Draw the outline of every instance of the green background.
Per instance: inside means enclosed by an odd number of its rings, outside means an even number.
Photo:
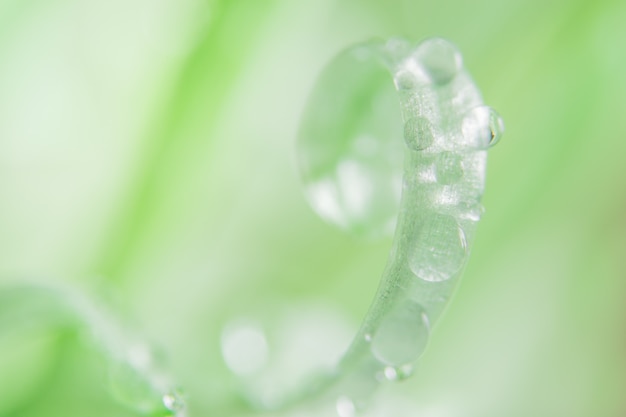
[[[415,41],[436,34],[457,44],[487,103],[502,113],[507,129],[504,140],[490,151],[484,215],[466,274],[446,315],[441,319],[414,378],[405,383],[384,385],[377,416],[466,417],[517,416],[626,417],[626,27],[626,2],[568,0],[488,2],[381,0],[244,0],[0,0],[0,284],[30,281],[67,284],[89,290],[110,301],[145,338],[161,348],[169,369],[188,394],[193,416],[240,414],[240,403],[232,395],[238,385],[221,360],[219,336],[231,318],[255,316],[272,329],[283,311],[300,311],[311,305],[333,312],[329,327],[343,320],[348,328],[358,324],[374,293],[390,242],[358,242],[319,220],[306,205],[297,177],[294,144],[300,113],[317,74],[335,52],[370,37],[399,35]],[[134,416],[110,397],[101,356],[72,329],[0,322],[0,416]],[[313,353],[302,351],[302,363]]]

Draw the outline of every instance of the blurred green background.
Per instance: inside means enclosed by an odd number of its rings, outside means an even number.
[[[358,323],[373,296],[391,242],[363,243],[341,234],[315,216],[304,201],[297,176],[294,144],[300,113],[317,74],[334,54],[352,43],[376,36],[400,35],[416,41],[428,36],[443,36],[457,44],[486,101],[503,115],[507,128],[504,140],[490,152],[484,215],[465,277],[448,311],[439,324],[413,379],[382,387],[378,416],[463,417],[626,417],[626,9],[626,1],[538,0],[495,2],[481,1],[339,0],[0,0],[0,285],[27,281],[63,283],[96,292],[113,303],[143,336],[162,349],[168,368],[188,393],[192,416],[237,415],[243,412],[232,397],[238,383],[221,360],[220,333],[233,318],[254,316],[271,329],[285,311],[324,311],[327,325],[349,333]],[[110,397],[101,356],[73,330],[27,323],[2,323],[0,330],[0,416],[133,416]],[[339,337],[318,342],[340,346]],[[314,353],[302,351],[302,363]]]

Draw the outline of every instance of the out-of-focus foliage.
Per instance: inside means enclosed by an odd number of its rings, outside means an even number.
[[[370,37],[400,35],[416,40],[437,34],[457,44],[487,101],[502,114],[507,126],[506,138],[491,152],[484,215],[463,284],[438,328],[414,378],[401,385],[386,385],[381,394],[382,415],[441,417],[541,416],[614,417],[626,415],[626,163],[626,76],[626,4],[622,1],[418,1],[158,0],[0,0],[0,285],[34,280],[106,291],[148,339],[163,348],[173,374],[188,393],[192,415],[236,415],[241,407],[235,395],[236,384],[220,357],[221,328],[233,317],[264,312],[271,327],[271,312],[286,308],[296,311],[321,299],[349,322],[357,323],[373,295],[390,243],[358,243],[317,219],[306,205],[299,189],[293,142],[303,104],[319,70],[332,55],[349,44]],[[132,416],[110,398],[101,358],[73,330],[20,322],[0,323],[0,416]]]

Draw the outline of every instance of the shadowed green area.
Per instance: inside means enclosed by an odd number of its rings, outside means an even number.
[[[330,57],[350,44],[375,37],[403,36],[416,41],[436,34],[457,44],[486,101],[502,115],[508,127],[503,141],[490,151],[484,214],[462,284],[440,322],[413,378],[401,384],[387,384],[379,395],[381,406],[372,415],[451,417],[579,416],[616,417],[626,414],[626,261],[626,165],[625,76],[626,5],[619,1],[500,2],[348,1],[111,1],[0,1],[0,285],[31,281],[72,285],[110,292],[132,328],[164,352],[163,363],[188,394],[191,415],[250,415],[239,393],[240,385],[219,354],[221,329],[234,317],[253,317],[266,324],[271,353],[290,339],[281,335],[283,317],[321,300],[336,319],[322,322],[323,339],[302,349],[301,363],[310,360],[335,340],[333,322],[358,323],[374,294],[391,242],[358,242],[322,222],[307,206],[298,181],[294,145],[299,119],[312,83]],[[0,318],[0,416],[135,416],[109,396],[106,365],[84,335],[52,326],[26,326],[17,319],[7,324]],[[334,415],[334,410],[304,410],[297,415]],[[292,342],[297,347],[295,329],[285,325]]]

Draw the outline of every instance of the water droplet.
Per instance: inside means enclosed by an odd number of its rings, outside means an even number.
[[[411,149],[419,151],[426,149],[432,144],[434,139],[431,124],[428,119],[421,117],[415,117],[407,120],[404,126],[404,136],[407,146]]]
[[[448,280],[462,267],[467,255],[467,243],[464,231],[452,216],[436,214],[424,218],[416,232],[413,248],[409,253],[409,266],[411,270],[417,277],[426,281],[437,282]]]
[[[407,364],[397,367],[388,366],[384,368],[380,376],[381,381],[383,379],[389,381],[400,381],[404,380],[408,378],[413,374],[414,368],[413,364]]]
[[[241,375],[248,375],[257,372],[263,368],[267,362],[268,358],[268,344],[264,333],[260,326],[253,322],[245,321],[241,321],[230,324],[224,329],[221,339],[221,345],[222,355],[228,367],[235,373]]]
[[[417,303],[408,300],[401,303],[384,318],[374,336],[371,347],[373,355],[382,362],[393,367],[401,366],[414,361],[422,354],[428,342],[429,328],[423,308]]]
[[[386,366],[383,372],[386,379],[390,381],[394,381],[398,379],[398,374],[396,368],[390,366]]]
[[[372,335],[370,333],[366,333],[364,336],[364,338],[367,343],[371,342],[372,338]]]
[[[504,123],[498,112],[487,106],[479,106],[469,111],[463,120],[462,125],[462,129],[463,135],[470,146],[477,149],[486,149],[494,145],[499,142],[504,132]]]
[[[356,407],[353,401],[349,397],[345,396],[340,396],[336,402],[336,410],[339,417],[353,417],[356,413]]]
[[[163,404],[167,409],[176,413],[180,412],[185,408],[185,404],[183,399],[179,392],[175,391],[174,392],[166,394],[162,397]]]
[[[345,370],[339,369],[341,376],[331,390],[331,393],[339,400],[336,405],[342,405],[342,409],[346,411],[355,410],[350,413],[359,414],[370,406],[373,395],[380,385],[380,380],[377,379],[377,373],[382,369],[380,361],[376,359],[373,355],[365,355],[362,360],[354,367]]]
[[[397,90],[410,90],[416,88],[418,83],[415,75],[409,70],[403,69],[396,74],[394,78],[394,82]]]
[[[462,56],[453,44],[445,40],[436,38],[426,40],[419,45],[414,56],[424,69],[433,83],[441,85],[449,83],[455,77],[462,67]]]
[[[459,154],[452,152],[442,152],[439,156],[436,165],[436,172],[437,182],[441,184],[454,184],[461,180],[464,174],[462,163],[462,159]]]

